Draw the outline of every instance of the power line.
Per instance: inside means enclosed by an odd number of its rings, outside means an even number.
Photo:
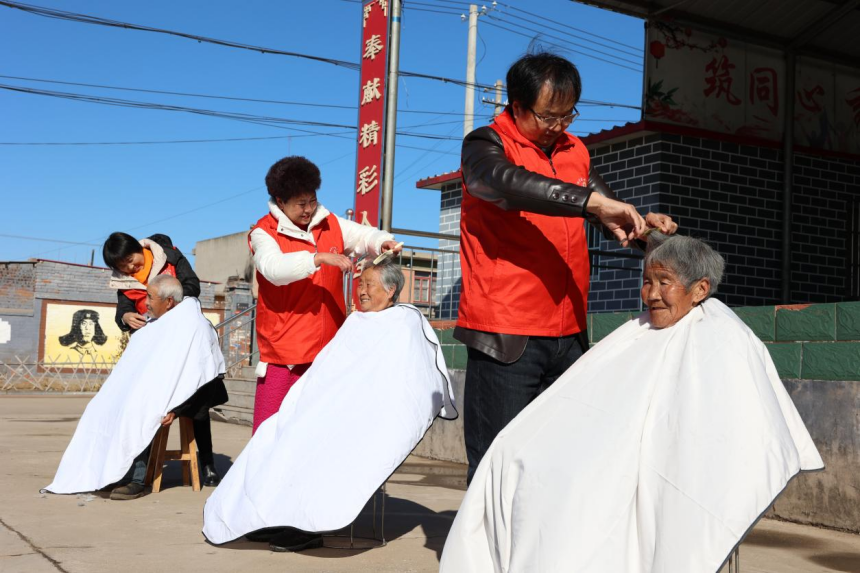
[[[280,136],[258,137],[230,138],[204,139],[168,140],[136,141],[79,142],[0,142],[0,145],[13,146],[79,146],[144,145],[179,144],[226,142],[291,139],[301,137],[312,137],[312,135],[299,135],[297,136]]]
[[[56,80],[4,75],[0,75],[0,78],[31,82],[45,83],[114,90],[179,96],[258,103],[275,104],[350,110],[357,110],[359,106],[351,105],[324,104],[309,102],[301,102],[230,96],[172,91],[141,88],[137,88]],[[398,113],[403,113],[462,116],[463,113],[426,110],[419,110],[399,109]]]
[[[265,47],[246,44],[175,31],[145,26],[87,15],[41,7],[22,3],[0,0],[0,5],[42,17],[57,19],[79,23],[107,26],[115,28],[150,32],[169,35],[193,40],[199,43],[205,43],[257,52],[264,54],[280,55],[306,59],[326,63],[358,71],[361,64],[352,62]],[[398,73],[402,77],[413,77],[466,87],[494,90],[496,86],[488,84],[473,83],[437,75],[412,72],[402,70]],[[593,100],[589,105],[614,105]]]
[[[574,31],[578,34],[584,34],[633,50],[633,55],[640,55],[644,52],[642,48],[620,42],[604,36],[599,35],[587,30],[560,23],[556,20],[543,16],[503,3],[498,4],[506,8],[553,23]]]
[[[537,21],[521,16],[515,17],[520,20],[562,33],[578,40],[583,40],[582,35],[584,34],[614,45],[608,45],[596,40],[590,40],[593,44],[620,52],[626,55],[641,56],[643,52],[642,48],[629,45],[595,33],[590,31],[560,23],[557,19],[551,18],[537,14],[503,3],[497,3],[497,5],[541,20]],[[407,6],[419,5],[432,7],[441,10],[454,10],[447,13],[460,15],[464,11],[468,11],[470,2],[462,2],[447,0],[437,0],[436,4],[410,1]],[[495,16],[505,13],[497,8],[485,14]],[[548,24],[555,24],[576,32],[576,35],[565,31]],[[439,6],[438,2],[451,5],[451,7]]]
[[[555,39],[578,48],[586,49],[605,56],[619,60],[619,61],[634,65],[641,65],[641,58],[637,60],[628,59],[629,55],[625,54],[623,56],[602,51],[590,46],[577,43],[559,36],[553,35],[541,30],[537,30],[518,23],[501,18],[493,14],[487,14],[488,18],[510,25],[516,26],[522,29]],[[548,28],[548,26],[543,26]]]
[[[175,218],[193,213],[249,194],[255,192],[264,188],[266,186],[256,186],[256,187],[222,199],[217,201],[205,204],[168,217],[146,223],[135,227],[123,229],[123,233],[137,230],[164,222]],[[352,151],[348,153],[318,164],[321,167],[338,161],[353,154]],[[62,250],[68,247],[62,247],[57,249],[53,249],[35,254],[32,259],[44,254]],[[101,244],[81,243],[74,243],[63,241],[59,241],[68,243],[73,245],[77,244],[95,246],[101,246]],[[89,240],[92,241],[98,240],[103,241],[109,236],[106,234]]]
[[[57,243],[71,245],[90,246],[97,247],[102,245],[85,242],[76,242],[40,237],[25,236],[19,235],[0,233],[0,237],[17,239],[33,241]]]
[[[75,142],[0,142],[0,145],[9,146],[119,146],[145,145],[184,144],[250,141],[263,140],[279,140],[311,137],[315,135],[297,135],[293,136],[281,136],[259,137],[204,139],[170,140],[132,141]],[[397,148],[409,149],[441,154],[460,155],[456,153],[444,152],[429,148],[405,145],[397,143]],[[320,136],[332,135],[321,133]]]
[[[122,107],[180,112],[258,124],[307,133],[339,137],[337,133],[323,133],[301,129],[293,126],[297,125],[313,127],[324,127],[356,130],[357,126],[266,116],[234,112],[228,112],[138,101],[45,90],[40,90],[33,88],[0,84],[0,89],[16,92],[93,103]],[[398,131],[398,135],[409,137],[429,139],[461,139],[425,133]]]
[[[358,109],[358,106],[330,104],[319,104],[307,102],[295,102],[280,100],[273,100],[232,96],[171,91],[100,84],[96,84],[39,78],[24,77],[18,76],[0,75],[0,78],[11,79],[30,82],[45,83],[125,91],[194,97],[252,102],[316,107],[335,108],[354,110]],[[581,99],[578,105],[617,107],[630,107],[634,109],[641,109],[637,106],[597,100]],[[465,112],[399,109],[399,113],[429,114],[436,115],[447,115],[465,117]],[[581,118],[577,121],[624,121],[624,118],[614,119],[585,119]],[[488,115],[485,111],[471,114],[475,116],[481,116]]]
[[[566,46],[560,45],[553,42],[545,41],[544,43],[561,49],[566,50],[612,65],[625,69],[641,73],[642,70],[603,58],[578,50],[570,48]],[[528,38],[532,38],[533,36],[501,25],[490,20],[485,22],[485,24],[494,27],[507,31],[514,34]]]
[[[15,2],[0,0],[0,5],[39,16],[73,22],[117,28],[127,30],[134,30],[168,35],[210,44],[268,54],[286,56],[309,60],[333,65],[357,71],[361,68],[359,63],[260,46],[203,36],[172,30],[158,28],[114,20],[83,14]],[[401,70],[399,74],[403,76],[435,80],[462,86],[482,88],[491,86],[476,83],[470,84],[462,80]]]

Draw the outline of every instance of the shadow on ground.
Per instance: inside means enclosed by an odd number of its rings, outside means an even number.
[[[374,499],[369,500],[353,524],[353,547],[350,547],[350,527],[325,535],[325,547],[304,551],[304,555],[322,558],[344,558],[379,547],[383,536],[386,542],[391,542],[407,535],[420,527],[426,539],[425,546],[436,553],[437,561],[441,558],[442,550],[456,513],[453,509],[437,512],[419,503],[385,494],[384,525],[381,494],[377,493]],[[439,487],[465,491],[466,467],[460,464],[440,462],[425,463],[410,457],[389,479],[387,483],[394,484],[400,483],[414,486]],[[243,539],[226,544],[221,547],[239,550],[268,550],[268,544],[263,542],[251,542]]]
[[[860,571],[860,553],[826,552],[827,544],[824,540],[808,535],[774,531],[758,530],[753,530],[744,542],[744,545],[750,545],[789,550],[797,552],[799,550],[805,554],[804,559],[831,570],[849,573],[855,573]],[[743,554],[743,547],[740,553]]]
[[[438,560],[441,556],[442,549],[456,512],[450,511],[436,512],[420,504],[408,500],[386,495],[384,525],[382,525],[381,498],[377,495],[376,529],[374,529],[373,501],[369,501],[354,523],[353,537],[354,547],[350,548],[350,527],[324,535],[325,547],[304,551],[302,555],[331,559],[345,558],[380,547],[383,534],[386,542],[390,543],[421,527],[427,540],[424,546],[436,552]],[[237,550],[256,550],[269,551],[268,544],[264,542],[251,542],[244,539],[225,544],[219,547]]]

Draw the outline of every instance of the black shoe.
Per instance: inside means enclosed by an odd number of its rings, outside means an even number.
[[[288,527],[285,531],[272,538],[269,544],[270,550],[274,552],[296,552],[308,549],[322,547],[323,543],[322,535],[307,533]]]
[[[203,480],[203,485],[209,487],[214,487],[219,485],[221,479],[215,468],[214,464],[208,464],[203,466],[202,470]]]
[[[130,500],[138,498],[144,495],[145,489],[143,485],[135,482],[131,482],[126,485],[115,488],[111,491],[110,498],[112,500]]]

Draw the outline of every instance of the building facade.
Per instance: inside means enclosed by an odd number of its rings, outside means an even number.
[[[34,366],[48,364],[97,364],[109,367],[117,360],[124,346],[122,333],[114,322],[117,291],[108,287],[111,272],[108,268],[37,259],[19,262],[0,262],[0,362],[11,364],[20,361]],[[217,324],[223,317],[223,302],[215,298],[216,283],[201,281],[201,305],[207,318]]]

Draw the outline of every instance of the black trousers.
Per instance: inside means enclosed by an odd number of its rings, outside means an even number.
[[[584,353],[577,334],[560,338],[542,337],[530,337],[522,356],[516,362],[509,364],[502,363],[478,350],[468,348],[464,395],[464,428],[467,457],[469,464],[467,482],[471,482],[478,465],[498,433],[532,401],[547,388]]]

